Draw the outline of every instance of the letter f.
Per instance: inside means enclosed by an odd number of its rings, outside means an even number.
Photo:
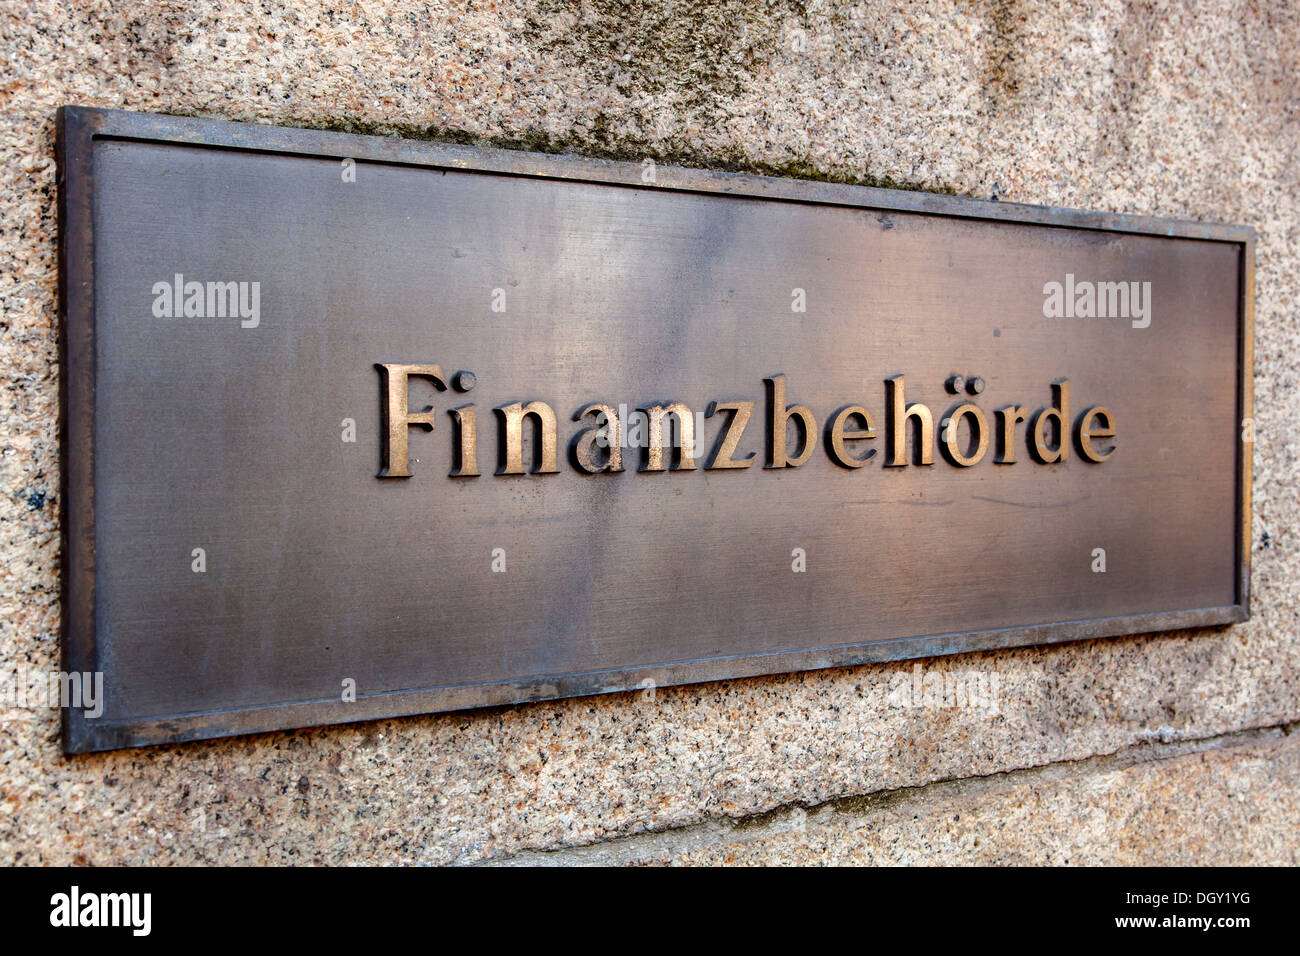
[[[420,427],[427,431],[433,431],[435,421],[433,407],[411,414],[409,407],[408,380],[412,376],[430,379],[439,391],[445,391],[447,387],[441,367],[434,365],[387,364],[375,363],[380,375],[382,419],[382,441],[380,478],[410,478],[411,474],[408,468],[408,430],[412,427]]]

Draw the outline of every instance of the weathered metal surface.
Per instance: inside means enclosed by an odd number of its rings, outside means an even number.
[[[68,711],[64,746],[81,751],[890,659],[1232,622],[1249,616],[1249,443],[1253,234],[1250,230],[660,167],[648,184],[641,165],[73,108],[59,120],[64,355],[64,667],[105,673],[106,711],[96,720]],[[1046,283],[1150,282],[1146,317],[1046,318]],[[645,409],[650,447],[604,447],[593,430],[605,415],[629,438],[624,407]],[[672,435],[700,429],[699,447],[671,447]],[[204,293],[187,316],[191,281]]]

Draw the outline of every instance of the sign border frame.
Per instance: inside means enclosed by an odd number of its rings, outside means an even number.
[[[658,165],[654,184],[641,182],[641,164],[575,156],[65,105],[56,118],[60,337],[61,587],[61,668],[65,672],[96,670],[94,467],[95,356],[93,188],[93,148],[95,139],[126,140],[387,164],[610,185],[654,191],[702,193],[981,220],[1224,242],[1239,245],[1237,416],[1243,423],[1253,415],[1253,340],[1256,231],[1249,227],[990,201],[948,195]],[[360,695],[354,703],[323,699],[114,722],[87,718],[79,709],[63,708],[62,747],[72,754],[638,690],[648,680],[661,687],[997,649],[1231,624],[1250,619],[1251,498],[1253,442],[1237,441],[1236,602],[1224,606],[804,648],[792,651],[695,659],[658,664]]]

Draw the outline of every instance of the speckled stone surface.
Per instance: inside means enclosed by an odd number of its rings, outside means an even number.
[[[882,4],[522,2],[257,5],[0,0],[0,161],[0,291],[5,335],[0,342],[0,664],[9,669],[57,666],[59,605],[54,109],[68,103],[316,126],[421,130],[499,143],[921,186],[988,198],[1250,224],[1258,230],[1253,621],[1231,629],[982,654],[927,663],[927,667],[998,673],[999,710],[895,708],[887,692],[909,665],[864,667],[635,694],[64,759],[58,750],[56,713],[0,711],[0,862],[467,862],[1106,754],[1154,740],[1186,742],[1300,719],[1299,470],[1300,290],[1300,12],[1283,0],[1254,3],[1023,2]],[[1082,781],[1144,805],[1151,814],[1237,780],[1295,813],[1295,758],[1227,748],[1173,769]],[[1182,816],[1183,844],[1222,849],[1218,859],[1283,860],[1272,814]],[[1084,809],[1062,793],[1044,816],[984,803],[987,859],[1017,858],[1005,819],[1031,831]],[[1167,859],[1158,827],[1136,826],[1123,860]],[[900,828],[898,848],[866,858],[923,859],[936,849]],[[1077,842],[1076,862],[1116,858],[1098,838]],[[808,846],[769,850],[777,860],[816,856]],[[845,834],[845,847],[875,845]]]
[[[1056,764],[1044,770],[957,781],[891,794],[888,798],[847,800],[808,809],[796,808],[736,824],[721,820],[654,836],[596,844],[579,850],[524,854],[506,861],[511,865],[1112,865],[1116,866],[1295,865],[1300,859],[1295,833],[1300,826],[1300,805],[1292,796],[1300,787],[1300,736],[1275,731],[1251,742],[1203,752],[1157,756],[1140,748],[1119,760],[1093,760],[1078,764]]]

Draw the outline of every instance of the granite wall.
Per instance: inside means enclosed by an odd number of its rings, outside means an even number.
[[[1043,862],[1296,863],[1300,858],[1299,498],[1300,266],[1300,10],[1286,2],[1044,2],[804,3],[791,0],[375,2],[325,4],[1,0],[0,359],[0,668],[58,667],[60,543],[54,113],[62,103],[412,135],[955,192],[976,197],[1248,224],[1258,231],[1255,397],[1254,619],[1231,629],[1134,637],[923,661],[925,673],[997,675],[998,707],[899,707],[888,695],[912,664],[871,666],[508,708],[69,758],[60,755],[56,711],[0,709],[0,863],[385,862]]]

